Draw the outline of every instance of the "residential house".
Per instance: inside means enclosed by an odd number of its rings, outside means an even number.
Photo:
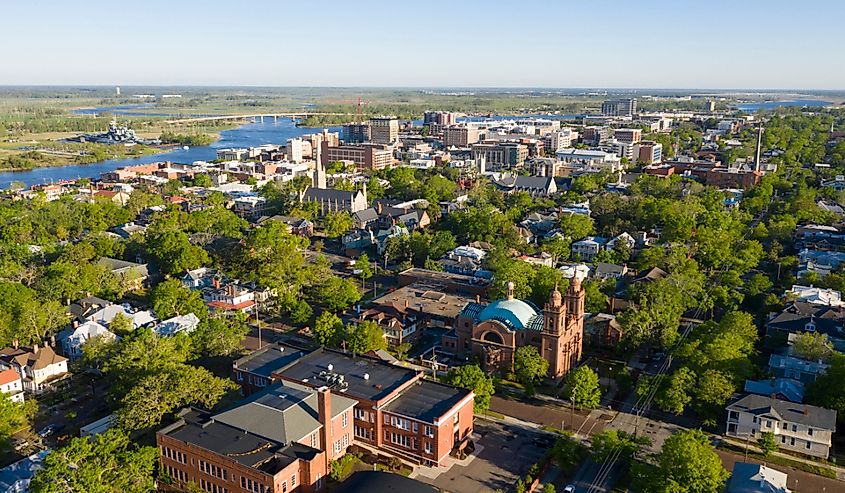
[[[836,290],[820,288],[811,286],[793,285],[790,291],[785,293],[785,298],[800,302],[830,306],[845,306],[845,302],[842,301],[840,292]]]
[[[352,214],[353,225],[355,228],[364,229],[376,223],[379,219],[379,215],[375,208],[371,207],[356,212]]]
[[[80,321],[86,320],[93,314],[112,304],[112,302],[93,296],[87,296],[87,297],[74,302],[70,306],[68,311],[70,316]]]
[[[618,242],[626,245],[629,250],[633,249],[637,243],[636,239],[631,235],[626,232],[624,232],[612,238],[607,242],[606,247],[609,250],[613,250]]]
[[[0,469],[0,490],[4,493],[25,493],[30,491],[30,484],[31,480],[42,467],[43,461],[51,451],[50,447],[40,451]]]
[[[728,414],[726,432],[728,436],[754,440],[763,432],[773,433],[780,448],[790,451],[826,459],[829,455],[832,441],[832,435],[836,429],[836,411],[814,406],[786,401],[766,396],[749,394],[731,403],[726,408]]]
[[[575,258],[585,262],[592,262],[598,254],[599,252],[604,250],[607,242],[605,238],[594,236],[588,236],[588,237],[572,243],[571,249],[572,253]]]
[[[227,313],[235,312],[250,313],[253,311],[256,303],[255,298],[255,293],[251,290],[241,285],[232,283],[222,286],[218,283],[215,287],[203,289],[203,296],[210,309]]]
[[[107,340],[115,340],[117,337],[104,326],[97,322],[90,320],[80,324],[74,320],[71,327],[57,333],[57,340],[61,345],[63,354],[71,360],[75,360],[83,357],[83,345],[92,339],[101,337]]]
[[[810,361],[792,356],[787,356],[776,354],[771,354],[769,361],[769,373],[778,378],[792,379],[804,383],[809,383],[814,381],[829,368],[829,365],[820,361]]]
[[[12,368],[6,368],[0,372],[0,392],[5,394],[14,402],[24,402],[24,396],[23,381],[17,371]]]
[[[129,239],[133,235],[144,235],[146,231],[147,227],[143,225],[134,223],[135,222],[130,222],[113,228],[114,232],[122,238]]]
[[[779,399],[797,403],[803,402],[804,394],[804,385],[801,381],[790,378],[770,378],[772,379],[754,380],[746,380],[744,388],[745,392],[764,396],[773,396]]]
[[[193,313],[187,313],[189,314],[176,316],[161,322],[153,327],[153,331],[160,336],[171,336],[180,333],[189,333],[196,329],[200,322],[199,318]]]
[[[396,224],[384,230],[379,230],[375,236],[375,242],[379,255],[383,254],[387,245],[387,243],[390,238],[404,236],[409,236],[409,231],[407,227]]]
[[[597,262],[592,273],[593,278],[600,280],[613,279],[620,279],[627,274],[628,270],[627,265],[619,265],[601,262]]]
[[[68,375],[67,358],[57,355],[51,346],[44,346],[34,345],[30,347],[8,347],[0,350],[0,359],[2,366],[13,369],[21,376],[24,390],[31,393],[38,394],[50,389],[54,383]]]
[[[605,347],[615,347],[621,342],[623,335],[623,328],[614,315],[602,313],[599,313],[585,320],[585,333],[588,340],[593,345]]]
[[[845,252],[821,250],[811,250],[805,248],[799,252],[798,256],[799,262],[799,268],[797,274],[798,277],[804,277],[812,273],[821,278],[823,278],[838,268],[845,260]]]
[[[182,277],[181,282],[187,289],[196,290],[211,287],[215,285],[215,279],[219,279],[220,275],[217,270],[206,267],[200,267],[200,268],[189,271]]]
[[[120,279],[126,289],[130,291],[140,289],[149,277],[147,264],[143,264],[105,257],[100,257],[97,261],[97,265],[103,266]]]
[[[727,486],[726,493],[791,493],[787,486],[789,476],[785,473],[761,464],[755,464],[737,461],[734,464],[730,480]]]
[[[793,301],[787,304],[783,310],[771,316],[766,323],[766,338],[775,339],[786,342],[790,333],[809,332],[817,332],[826,334],[834,347],[841,351],[845,348],[845,333],[843,333],[843,323],[845,323],[845,307],[837,306],[829,306],[804,302]]]
[[[155,324],[156,318],[150,310],[137,310],[127,304],[111,304],[87,316],[83,321],[92,321],[104,326],[109,327],[115,317],[119,314],[129,318],[132,322],[134,328],[149,327]]]
[[[485,250],[469,246],[459,246],[446,254],[439,262],[444,271],[471,276],[479,275],[492,278],[492,272],[482,268],[482,262],[487,253]]]

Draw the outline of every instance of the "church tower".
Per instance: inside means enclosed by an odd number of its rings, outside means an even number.
[[[564,377],[577,363],[581,357],[583,341],[584,307],[585,291],[576,275],[571,281],[566,293],[562,295],[556,286],[544,308],[544,324],[541,336],[541,356],[549,362],[549,377],[555,379]]]

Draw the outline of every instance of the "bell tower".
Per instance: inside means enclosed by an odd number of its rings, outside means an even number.
[[[577,324],[580,320],[582,325],[585,312],[585,290],[582,285],[580,280],[577,275],[574,275],[565,295],[566,315],[567,331],[573,323]]]
[[[545,304],[543,312],[544,318],[544,324],[540,339],[540,354],[549,364],[548,376],[552,378],[562,377],[561,370],[563,362],[561,356],[566,327],[566,315],[567,309],[563,302],[563,298],[557,285],[550,294],[549,301]]]

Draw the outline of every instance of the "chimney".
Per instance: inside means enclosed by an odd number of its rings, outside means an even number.
[[[32,352],[33,354],[37,354],[39,351],[39,346],[38,344],[34,344],[32,348]]]
[[[331,448],[330,446],[332,438],[331,433],[331,394],[328,387],[322,387],[317,390],[318,419],[322,427],[320,446],[325,455],[327,469],[329,466],[329,462],[334,458],[329,456]]]
[[[216,289],[220,289],[221,286],[220,281],[219,279],[215,277],[213,280],[213,284],[215,288]]]
[[[12,341],[12,345],[14,349],[18,349],[19,347],[19,340],[17,339],[15,339]]]

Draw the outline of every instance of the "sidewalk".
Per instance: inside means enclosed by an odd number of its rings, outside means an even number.
[[[793,461],[815,466],[828,468],[836,472],[838,480],[845,481],[845,468],[829,463],[816,461],[804,458],[778,451],[774,451],[772,455]],[[734,438],[723,435],[719,435],[719,439],[725,442],[744,449],[747,445],[749,451],[761,453],[763,452],[755,443],[751,442],[746,443],[744,440],[738,440]]]

